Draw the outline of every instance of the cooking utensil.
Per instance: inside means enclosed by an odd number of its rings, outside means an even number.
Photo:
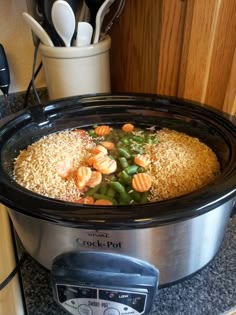
[[[40,40],[43,44],[48,46],[53,47],[54,45],[52,41],[47,33],[43,28],[31,15],[26,12],[23,12],[22,15],[27,24],[29,25],[31,29]]]
[[[77,17],[78,22],[84,22],[82,21],[88,22],[89,20],[89,10],[84,0],[82,0],[81,5],[79,11],[77,15],[78,15],[78,19]]]
[[[8,97],[9,88],[10,84],[10,73],[7,58],[4,48],[2,44],[0,44],[0,89],[2,92],[4,96],[4,108],[2,108],[2,110],[0,114],[0,120],[2,117],[3,111],[6,116],[10,111],[10,103]]]
[[[78,22],[77,33],[76,37],[76,41],[75,46],[80,47],[90,45],[92,37],[93,31],[92,25],[87,22]]]
[[[2,44],[0,44],[0,88],[5,98],[7,98],[9,89],[10,81],[10,75],[8,63],[4,48]]]
[[[110,20],[102,33],[100,37],[100,40],[103,40],[106,35],[111,28],[113,24],[115,21],[116,18],[117,20],[120,16],[124,8],[125,4],[125,0],[120,0],[119,6],[118,7],[114,14]]]
[[[109,11],[110,10],[110,6],[114,3],[115,0],[106,0],[99,9],[96,16],[96,23],[94,37],[93,44],[94,44],[98,43],[101,31],[102,24],[105,16]]]
[[[95,28],[95,26],[96,16],[99,9],[104,2],[104,0],[85,0],[85,2],[88,8],[89,8],[90,18],[89,22],[92,26],[94,30]]]
[[[9,212],[16,230],[26,250],[38,261],[50,270],[56,256],[72,250],[76,252],[104,252],[134,257],[152,264],[160,270],[160,284],[167,284],[181,279],[194,273],[206,265],[216,254],[220,247],[236,196],[235,182],[236,178],[236,127],[224,116],[206,106],[174,98],[160,97],[152,95],[125,94],[72,97],[42,106],[32,107],[15,115],[0,128],[0,201],[10,208]],[[221,175],[212,183],[192,193],[165,201],[139,205],[99,207],[59,201],[39,195],[22,187],[15,182],[12,174],[14,161],[19,152],[43,136],[62,130],[73,128],[82,128],[100,124],[120,125],[125,122],[130,122],[137,126],[156,126],[160,128],[166,127],[184,132],[205,142],[217,155],[221,165]]]
[[[53,24],[57,32],[65,43],[66,47],[70,47],[71,45],[71,41],[73,37],[75,30],[75,16],[73,11],[70,5],[65,1],[61,0],[58,0],[53,3],[52,10],[51,15],[52,13],[52,18]]]

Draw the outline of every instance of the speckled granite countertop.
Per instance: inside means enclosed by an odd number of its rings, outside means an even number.
[[[236,307],[236,214],[230,221],[223,243],[219,252],[215,258],[203,269],[190,278],[179,283],[166,288],[160,289],[154,303],[151,315],[222,315]],[[28,315],[67,315],[53,300],[50,284],[50,273],[28,255],[21,269],[21,273],[26,307],[28,311]],[[19,94],[10,96],[10,107],[6,105],[0,96],[0,119],[8,114],[13,113],[21,109],[24,101],[24,95]],[[29,102],[29,106],[34,105],[34,99],[30,97]],[[41,90],[41,95],[46,100],[47,98],[44,90]]]

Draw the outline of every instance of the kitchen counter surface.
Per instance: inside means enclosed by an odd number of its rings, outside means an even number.
[[[221,315],[235,308],[236,313],[236,215],[230,221],[221,249],[215,258],[203,269],[190,278],[179,283],[166,288],[160,289],[154,303],[151,315]],[[22,277],[28,315],[67,315],[53,300],[52,293],[50,286],[50,272],[41,266],[34,260],[28,256],[21,270]]]

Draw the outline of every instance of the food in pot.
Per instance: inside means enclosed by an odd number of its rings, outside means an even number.
[[[99,125],[87,130],[77,129],[63,131],[46,136],[21,151],[14,164],[14,177],[18,183],[28,189],[45,196],[66,201],[92,205],[120,205],[135,204],[165,200],[186,194],[198,189],[213,181],[220,172],[220,165],[214,152],[205,144],[198,139],[177,131],[167,129],[155,130],[155,127],[145,128],[139,128],[130,123],[126,123],[119,128],[106,125]]]

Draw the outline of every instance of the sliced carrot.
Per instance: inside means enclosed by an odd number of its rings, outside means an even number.
[[[134,125],[133,125],[129,123],[125,124],[122,126],[122,129],[123,131],[128,133],[133,131],[134,129]]]
[[[87,137],[88,135],[88,134],[85,130],[81,129],[74,129],[75,133],[76,132],[83,137]]]
[[[109,134],[111,129],[109,126],[105,125],[99,125],[101,126],[97,126],[94,131],[96,135],[100,136],[104,136]]]
[[[104,155],[101,151],[100,153],[93,155],[90,156],[86,161],[87,165],[92,166],[93,166],[93,162],[94,163],[96,159],[99,159],[99,157],[104,157]]]
[[[108,205],[112,205],[112,202],[108,200],[103,199],[99,199],[95,201],[94,204],[95,205],[102,205],[107,206]]]
[[[91,177],[90,178],[86,184],[86,185],[90,187],[94,187],[100,184],[102,180],[102,174],[100,172],[96,171],[92,171]]]
[[[68,159],[63,161],[62,161],[58,163],[57,162],[56,169],[56,170],[58,174],[62,179],[66,179],[72,174],[74,170],[72,160]]]
[[[93,165],[94,168],[103,174],[110,174],[116,171],[117,167],[117,164],[115,160],[111,159],[107,156],[102,156],[104,157],[98,157],[100,158],[96,159]]]
[[[98,145],[92,149],[91,152],[94,154],[103,153],[105,155],[109,152],[107,150],[104,146],[100,145]]]
[[[91,196],[85,196],[84,198],[80,198],[80,199],[74,201],[74,202],[82,204],[94,204],[94,198]]]
[[[147,154],[137,154],[134,159],[135,164],[142,167],[146,168],[151,162],[150,156]]]
[[[90,168],[85,166],[80,166],[82,167],[79,167],[76,173],[75,182],[78,189],[83,189],[86,185],[90,178],[92,174],[92,172]]]
[[[102,144],[101,145],[107,149],[108,150],[113,150],[115,148],[115,144],[113,142],[105,141],[100,143]]]
[[[139,192],[144,192],[148,191],[151,187],[152,181],[150,176],[146,173],[139,173],[134,175],[132,181],[132,185],[133,189]]]

